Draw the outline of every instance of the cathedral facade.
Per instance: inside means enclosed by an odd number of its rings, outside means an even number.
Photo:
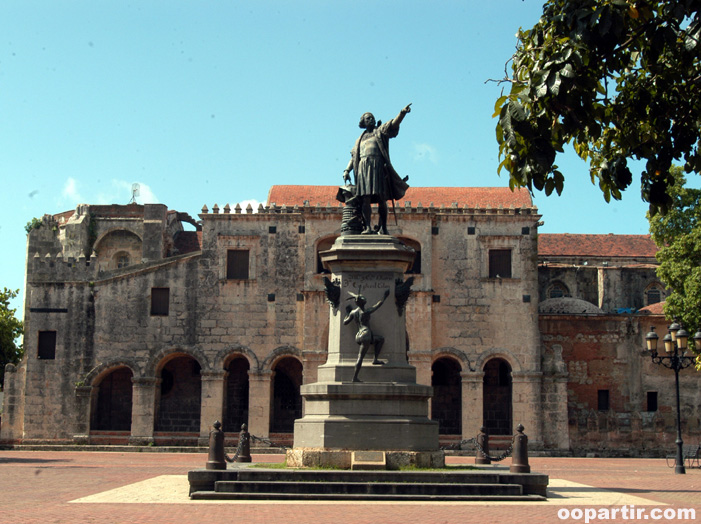
[[[1,443],[203,444],[215,419],[233,436],[245,422],[252,434],[288,445],[294,423],[304,412],[299,386],[317,381],[317,368],[326,361],[329,325],[324,279],[331,276],[319,257],[341,233],[342,206],[335,200],[336,186],[272,186],[266,204],[257,208],[205,206],[196,219],[160,204],[99,206],[81,205],[74,211],[45,218],[28,236],[25,302],[25,357],[19,365],[6,367]],[[417,370],[417,383],[432,385],[431,417],[439,422],[442,443],[449,444],[475,436],[484,425],[492,436],[507,438],[523,423],[532,449],[544,453],[660,454],[674,441],[673,380],[641,353],[645,334],[653,324],[664,334],[665,321],[660,311],[666,288],[655,278],[655,246],[647,236],[605,235],[538,235],[541,217],[527,192],[497,188],[410,188],[390,217],[389,232],[415,251],[415,261],[405,276],[414,278],[406,308],[407,359]],[[699,378],[691,369],[683,378],[685,438],[699,439]]]

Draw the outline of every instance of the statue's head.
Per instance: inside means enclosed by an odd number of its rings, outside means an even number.
[[[350,297],[348,300],[354,299],[355,302],[357,306],[363,307],[366,303],[367,302],[365,297],[360,293],[360,288],[357,294],[350,292],[349,293]]]
[[[367,112],[362,115],[360,120],[359,127],[363,129],[366,129],[370,127],[374,128],[376,124],[375,118],[373,114],[369,112]]]

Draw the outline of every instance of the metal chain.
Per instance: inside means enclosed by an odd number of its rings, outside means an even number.
[[[486,453],[485,451],[479,443],[476,438],[473,438],[461,440],[459,443],[446,446],[440,449],[448,450],[459,449],[463,446],[461,445],[470,443],[474,444],[480,454],[484,457],[488,459],[493,462],[499,462],[512,455],[513,449],[513,441],[507,449],[503,453],[496,457],[493,457]]]
[[[272,447],[275,447],[283,449],[289,449],[288,447],[280,444],[276,444],[266,438],[256,436],[251,434],[250,436],[252,440],[261,442],[266,444]]]
[[[246,441],[248,439],[247,434],[243,434],[243,438],[240,438],[238,444],[237,449],[233,457],[233,458],[228,456],[230,455],[226,454],[225,455],[225,459],[227,462],[234,463],[238,458],[243,448],[243,445]]]

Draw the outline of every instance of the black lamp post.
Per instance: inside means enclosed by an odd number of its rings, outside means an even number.
[[[686,355],[689,335],[676,320],[668,328],[668,334],[663,337],[664,348],[666,355],[658,355],[657,350],[658,336],[655,332],[655,327],[651,325],[651,330],[646,336],[646,348],[650,353],[653,362],[673,370],[675,374],[676,398],[676,419],[677,429],[675,467],[675,474],[685,474],[683,451],[683,443],[681,429],[680,395],[679,388],[679,371],[688,367],[695,361],[695,355]],[[697,331],[693,338],[696,350],[701,351],[701,331]]]

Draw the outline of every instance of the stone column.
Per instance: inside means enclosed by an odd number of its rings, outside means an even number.
[[[75,391],[76,407],[75,412],[77,416],[75,422],[73,439],[76,444],[89,444],[89,438],[93,389],[96,393],[98,389],[91,386],[76,386]]]
[[[542,401],[541,403],[542,376],[542,372],[512,372],[512,410],[513,416],[512,420],[515,429],[517,424],[522,424],[529,439],[529,445],[533,449],[542,449],[543,444],[542,429]]]
[[[483,392],[484,372],[478,372],[464,371],[460,373],[461,377],[462,391],[462,439],[469,439],[477,436],[483,423]]]
[[[131,435],[129,439],[129,444],[134,445],[146,445],[154,442],[154,431],[156,407],[156,395],[157,389],[160,385],[161,381],[158,377],[143,377],[139,378],[132,378],[133,387],[132,404],[132,416]]]
[[[410,365],[416,367],[416,383],[430,386],[432,383],[432,356],[430,352],[412,351],[408,355],[408,360]]]
[[[543,442],[545,449],[554,449],[569,450],[570,446],[568,413],[567,402],[567,395],[568,373],[559,373],[549,377],[543,376],[543,410],[547,410],[549,414],[548,416],[547,425],[543,424]]]
[[[201,372],[201,393],[200,428],[199,445],[204,446],[208,445],[209,439],[209,434],[215,421],[223,422],[224,391],[228,373],[225,371],[213,371],[209,372]]]
[[[273,372],[269,370],[261,371],[249,371],[249,432],[260,437],[269,437],[270,426],[270,422],[272,383]]]

